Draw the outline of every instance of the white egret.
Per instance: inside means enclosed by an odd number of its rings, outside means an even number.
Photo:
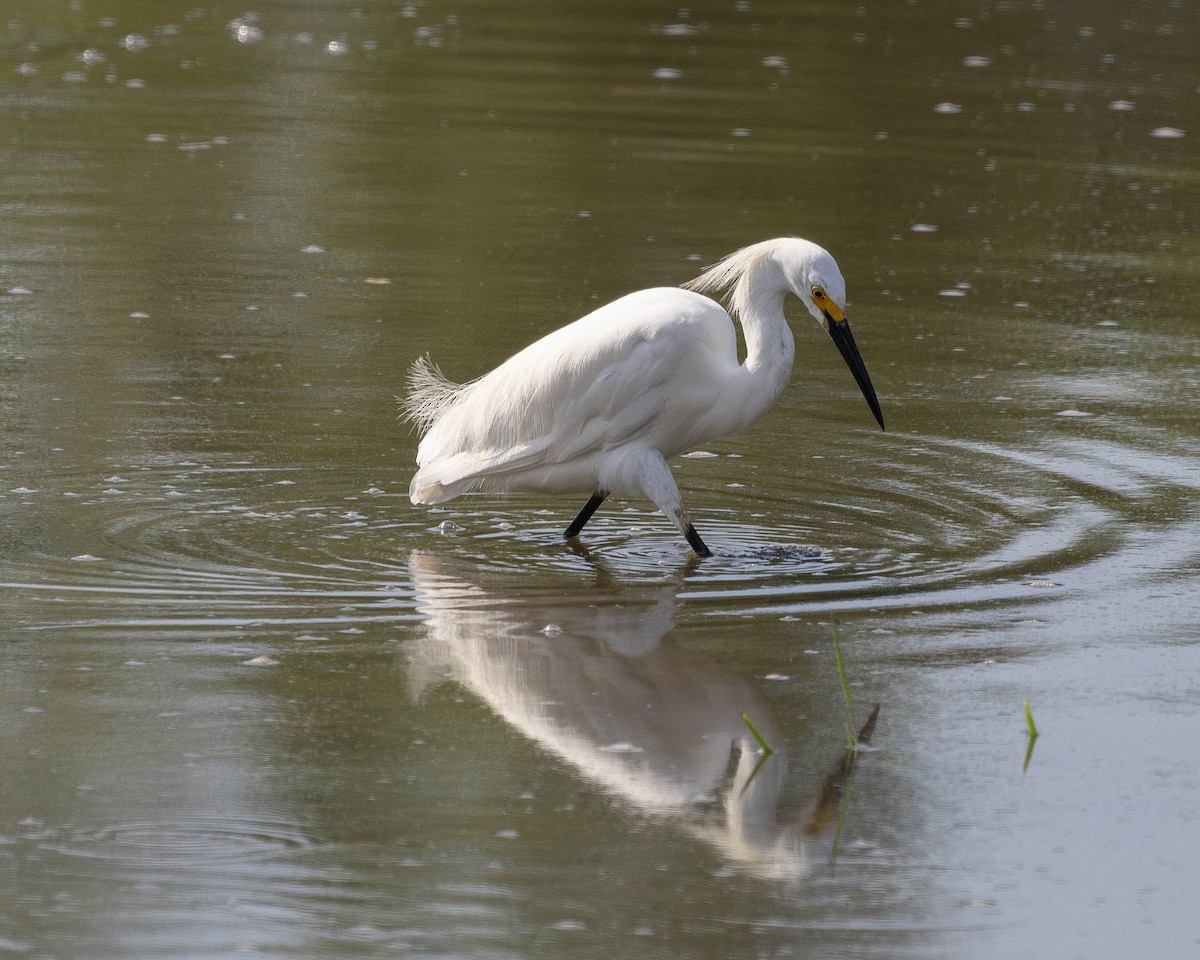
[[[668,461],[702,443],[741,431],[759,420],[773,405],[789,381],[796,348],[782,308],[787,294],[794,294],[834,340],[882,429],[883,420],[874,390],[845,316],[845,282],[833,257],[821,247],[800,238],[779,238],[748,246],[727,257],[681,288],[654,288],[631,293],[536,341],[478,380],[460,385],[448,381],[426,355],[411,366],[402,410],[422,434],[409,496],[414,504],[440,504],[476,488],[544,494],[591,494],[563,536],[575,538],[607,496],[614,493],[648,497],[673,522],[699,557],[712,556],[686,513]],[[734,318],[741,324],[747,356],[740,364]],[[707,295],[730,291],[728,312]]]

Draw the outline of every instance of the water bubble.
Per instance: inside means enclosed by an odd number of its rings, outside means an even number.
[[[257,24],[259,18],[257,14],[249,13],[231,20],[228,25],[229,32],[237,42],[247,44],[260,42],[264,37],[264,32]]]
[[[1182,139],[1185,135],[1185,131],[1179,128],[1167,126],[1155,128],[1151,132],[1151,136],[1156,138],[1167,139]]]
[[[414,32],[414,38],[417,45],[423,45],[436,48],[441,46],[440,26],[427,25],[417,28]]]
[[[1135,110],[1135,104],[1127,100],[1120,99],[1109,102],[1108,107],[1109,109],[1116,112],[1129,112]]]
[[[940,114],[958,114],[962,112],[963,108],[961,105],[949,102],[943,102],[934,106],[934,112]]]
[[[962,62],[964,66],[972,68],[984,68],[990,66],[992,62],[991,59],[985,56],[967,56]]]
[[[652,75],[654,79],[661,80],[671,80],[680,79],[683,75],[682,71],[675,68],[663,67],[654,70]]]
[[[130,52],[139,52],[146,49],[150,46],[150,41],[145,36],[135,33],[130,33],[121,42],[121,46]]]

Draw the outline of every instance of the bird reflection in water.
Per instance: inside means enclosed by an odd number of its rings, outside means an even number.
[[[758,688],[720,664],[669,641],[681,583],[664,584],[648,592],[610,583],[600,569],[595,590],[564,592],[551,583],[513,590],[512,575],[490,572],[417,551],[409,559],[418,608],[428,629],[414,647],[410,674],[416,697],[429,685],[449,678],[470,690],[506,722],[576,770],[585,779],[644,814],[668,819],[713,846],[730,864],[747,873],[783,879],[799,878],[830,857],[844,785],[852,771],[857,750],[850,747],[826,778],[809,810],[797,817],[778,810],[788,770],[788,753]],[[742,716],[743,711],[775,752],[765,757]],[[874,727],[874,713],[859,736],[864,743]]]

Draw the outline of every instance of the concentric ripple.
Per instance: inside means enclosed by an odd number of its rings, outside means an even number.
[[[709,459],[690,464],[681,481],[698,526],[717,556],[699,564],[670,524],[643,502],[610,501],[573,545],[561,541],[574,502],[470,496],[435,509],[414,509],[397,486],[347,481],[334,471],[187,465],[127,472],[87,483],[69,476],[8,494],[4,502],[11,527],[35,530],[57,553],[24,558],[14,550],[0,573],[7,592],[42,609],[30,622],[182,628],[416,619],[405,558],[414,549],[438,552],[529,575],[572,574],[585,583],[596,575],[632,582],[659,582],[685,575],[684,597],[707,608],[745,612],[972,605],[1031,597],[1030,581],[1077,589],[1102,558],[1121,570],[1141,569],[1180,525],[1196,524],[1184,505],[1200,484],[1192,461],[1109,442],[1042,443],[1023,450],[891,434],[872,458],[887,468],[832,487],[811,470],[762,480],[747,470],[747,460]]]
[[[687,480],[707,482],[702,496],[684,491],[688,501],[706,503],[693,516],[716,557],[696,563],[670,524],[636,503],[607,508],[585,530],[577,553],[560,545],[561,528],[570,517],[569,507],[551,517],[514,499],[505,503],[468,499],[448,505],[419,542],[428,549],[471,554],[525,570],[601,567],[615,578],[645,582],[686,567],[685,599],[716,612],[765,613],[859,609],[970,606],[1039,599],[1063,590],[1124,587],[1134,571],[1157,568],[1167,555],[1176,556],[1197,519],[1184,507],[1200,482],[1190,458],[1151,454],[1114,442],[1046,440],[1025,450],[891,434],[873,460],[887,466],[832,489],[819,477],[801,472],[759,485],[730,505],[729,481],[745,479],[745,468],[713,460],[707,477],[693,467]]]
[[[173,864],[191,867],[203,864],[222,866],[269,860],[315,846],[311,839],[297,832],[292,824],[261,820],[241,820],[235,817],[182,817],[162,822],[144,821],[112,824],[93,828],[29,830],[22,839],[35,841],[40,850],[65,856],[112,861],[131,865],[152,864],[168,870]]]

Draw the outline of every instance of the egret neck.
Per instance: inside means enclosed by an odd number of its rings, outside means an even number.
[[[794,338],[784,314],[784,299],[791,289],[782,269],[773,256],[765,255],[740,279],[733,293],[734,312],[741,326],[747,350],[745,362],[740,366],[728,399],[731,411],[740,424],[728,432],[735,432],[757,421],[771,408],[788,384],[795,356]]]

